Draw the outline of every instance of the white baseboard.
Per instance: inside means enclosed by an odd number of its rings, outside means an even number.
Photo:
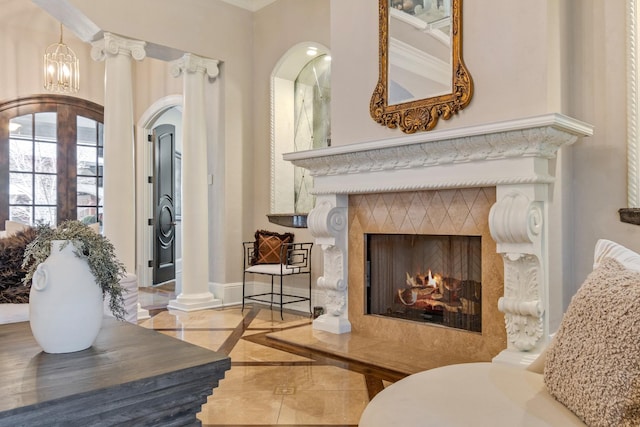
[[[233,283],[209,283],[209,290],[214,294],[216,298],[222,300],[222,307],[233,306],[242,304],[242,282],[235,282]],[[247,296],[262,293],[270,292],[270,283],[253,282],[247,282],[246,291]],[[284,305],[284,308],[305,313],[309,313],[309,305],[308,300]],[[300,296],[308,296],[308,290],[297,287],[284,285],[284,294]],[[323,297],[323,293],[313,288],[311,294],[311,306],[313,307],[322,305]],[[274,289],[279,289],[279,286],[274,286]]]
[[[236,305],[241,304],[242,300],[242,282],[228,283],[223,283],[209,282],[209,291],[214,294],[216,298],[221,300],[223,307]]]

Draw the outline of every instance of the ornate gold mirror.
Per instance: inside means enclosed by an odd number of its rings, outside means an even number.
[[[447,119],[468,105],[472,97],[473,89],[472,79],[463,62],[462,55],[462,0],[379,0],[379,79],[371,99],[370,114],[375,121],[390,128],[399,127],[405,133],[432,130],[440,117]]]

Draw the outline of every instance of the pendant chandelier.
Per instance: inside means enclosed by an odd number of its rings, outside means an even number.
[[[60,24],[60,38],[59,43],[51,44],[46,50],[44,56],[44,85],[45,89],[53,92],[64,93],[76,93],[79,89],[79,62],[75,54],[72,49],[63,43],[63,33],[62,24]]]

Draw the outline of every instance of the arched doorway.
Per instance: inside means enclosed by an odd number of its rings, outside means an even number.
[[[174,95],[161,99],[150,106],[142,116],[138,123],[136,147],[137,163],[137,181],[138,194],[136,208],[138,219],[137,224],[137,238],[140,243],[137,247],[139,286],[150,286],[157,285],[170,281],[175,281],[175,292],[180,292],[182,275],[181,262],[180,171],[182,139],[182,96]],[[161,168],[162,172],[173,175],[171,180],[174,187],[172,212],[169,217],[157,190],[159,185],[168,180],[158,178],[158,160],[161,155],[157,145],[162,133],[164,141],[172,140],[172,155],[173,171]],[[174,249],[173,261],[158,258],[158,247],[169,243]],[[158,273],[158,269],[165,267],[172,261],[174,265],[173,278]],[[160,128],[167,129],[165,125],[173,128],[172,136],[168,138],[166,133],[153,131]],[[164,226],[160,226],[159,221],[168,222]],[[173,225],[172,229],[166,228]]]

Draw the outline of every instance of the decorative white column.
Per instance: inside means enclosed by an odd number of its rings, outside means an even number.
[[[183,277],[182,290],[176,299],[169,302],[168,308],[186,311],[192,311],[222,306],[221,301],[215,298],[209,290],[209,226],[207,151],[207,135],[205,109],[205,79],[215,79],[219,73],[218,61],[201,57],[191,54],[185,54],[182,58],[172,63],[171,72],[174,77],[183,76],[183,119],[182,184],[182,247]]]
[[[104,198],[103,233],[114,245],[117,257],[123,262],[128,273],[135,274],[135,181],[133,97],[131,59],[142,60],[146,55],[145,42],[132,40],[117,36],[110,33],[104,33],[104,38],[93,43],[91,57],[97,61],[105,60],[104,144]]]
[[[308,227],[311,233],[315,238],[315,243],[322,248],[324,264],[324,276],[319,277],[317,281],[318,287],[325,291],[325,305],[326,313],[313,320],[313,329],[326,331],[337,334],[351,332],[351,325],[348,319],[348,298],[347,289],[348,277],[347,252],[348,232],[347,215],[348,197],[344,195],[331,194],[318,196],[314,207],[308,215]]]

